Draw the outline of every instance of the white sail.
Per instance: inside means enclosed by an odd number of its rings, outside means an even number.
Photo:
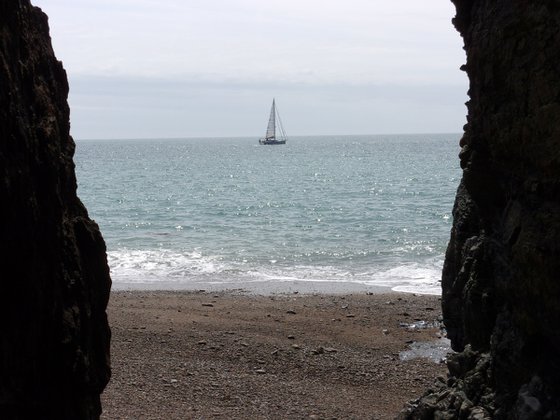
[[[273,100],[272,106],[271,110],[268,124],[265,136],[265,139],[275,139],[276,127],[275,116],[276,118],[275,102],[274,98]]]

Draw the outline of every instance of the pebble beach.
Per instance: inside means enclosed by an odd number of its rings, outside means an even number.
[[[242,290],[216,291],[137,291],[113,291],[108,309],[112,333],[112,379],[102,395],[103,419],[280,419],[285,418],[346,419],[394,419],[409,400],[417,398],[437,380],[444,380],[447,368],[441,360],[424,357],[410,357],[410,349],[419,343],[428,346],[441,340],[440,319],[440,298],[436,296],[393,293],[303,293],[297,292],[259,295]]]

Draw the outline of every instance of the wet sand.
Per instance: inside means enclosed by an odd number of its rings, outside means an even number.
[[[433,322],[441,314],[439,297],[407,294],[359,292],[322,294],[292,293],[257,295],[239,291],[144,291],[113,291],[108,309],[112,331],[112,378],[102,397],[105,419],[285,419],[316,418],[393,419],[409,400],[418,397],[440,376],[445,376],[445,365],[421,358],[404,361],[399,359],[399,353],[408,349],[411,342],[436,341],[440,332],[438,327],[408,328],[402,325],[422,321]]]

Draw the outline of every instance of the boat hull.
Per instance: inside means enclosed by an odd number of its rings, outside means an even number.
[[[259,144],[264,145],[274,145],[285,144],[286,142],[286,140],[274,140],[260,139],[259,142]]]

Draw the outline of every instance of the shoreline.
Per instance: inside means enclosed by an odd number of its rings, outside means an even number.
[[[194,282],[188,283],[175,282],[131,283],[121,282],[113,283],[112,288],[114,292],[141,292],[145,291],[160,292],[196,292],[200,291],[222,293],[244,293],[262,296],[300,293],[304,295],[311,294],[322,294],[383,293],[401,293],[392,291],[390,287],[367,285],[359,283],[326,281],[315,281],[291,280],[289,281],[250,281],[231,283]]]
[[[284,281],[259,280],[255,281],[221,282],[190,282],[168,281],[146,282],[113,282],[111,290],[116,292],[127,291],[156,291],[192,292],[203,291],[207,292],[244,293],[265,296],[280,294],[290,294],[294,293],[307,294],[350,294],[355,293],[378,294],[395,293],[425,295],[441,297],[441,293],[433,293],[433,289],[416,289],[412,286],[388,286],[374,285],[356,282],[320,280],[294,280]]]
[[[440,332],[436,322],[441,314],[439,296],[366,291],[331,293],[321,293],[299,289],[288,293],[255,294],[245,289],[228,291],[146,290],[112,290],[108,310],[112,331],[112,378],[103,395],[103,419],[220,418],[394,418],[410,399],[418,398],[440,376],[445,376],[446,365],[423,358],[401,360],[399,354],[410,349],[411,343],[437,342]],[[409,328],[402,325],[426,320],[426,328]]]

